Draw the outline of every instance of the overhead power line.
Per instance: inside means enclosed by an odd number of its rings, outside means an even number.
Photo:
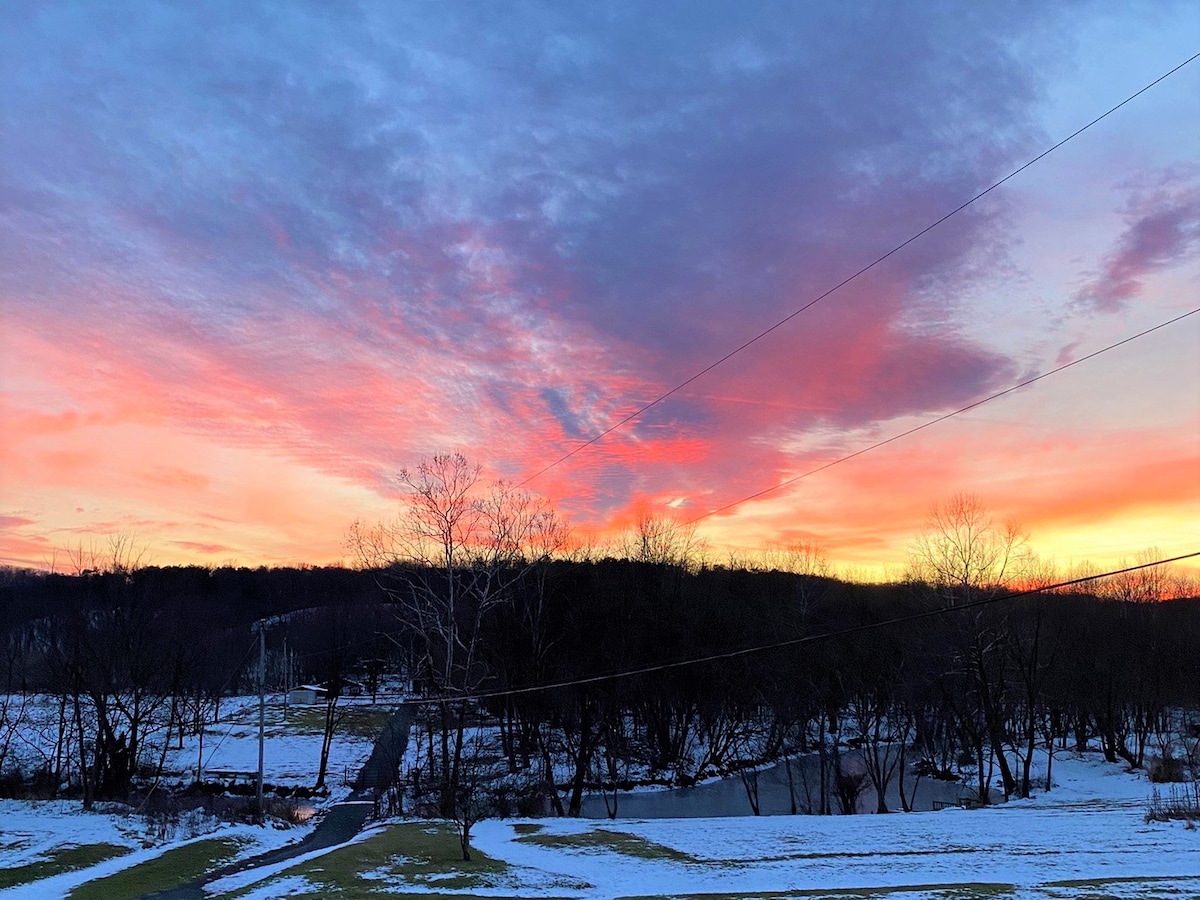
[[[259,642],[257,635],[252,641],[238,663],[230,672],[218,691],[218,695],[222,694],[232,681],[240,672],[244,664]],[[215,746],[210,749],[208,754],[199,765],[201,771],[207,768],[209,763],[224,742],[228,738],[237,722],[231,718],[227,727]]]
[[[899,433],[778,483],[704,513],[682,523],[677,527],[685,527],[781,489],[816,474],[912,435],[992,401],[1013,393],[1023,388],[1181,321],[1200,312],[1200,306],[1159,324],[1041,373],[988,396]]]
[[[1039,587],[980,599],[831,631],[692,658],[665,662],[536,685],[449,695],[436,698],[424,698],[405,701],[417,705],[434,705],[456,700],[483,700],[536,693],[667,671],[705,663],[722,661],[767,651],[803,645],[951,614],[1087,583],[1101,579],[1200,557],[1200,550],[1190,553],[1063,581]]]
[[[978,193],[945,214],[778,321],[748,339],[713,362],[617,421],[603,431],[563,455],[525,479],[518,486],[523,487],[624,426],[753,345],[806,311],[846,286],[1049,155],[1068,143],[1200,57],[1198,52],[1166,72]]]

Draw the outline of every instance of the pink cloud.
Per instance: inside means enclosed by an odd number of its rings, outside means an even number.
[[[1102,312],[1116,312],[1141,294],[1145,276],[1166,268],[1194,254],[1200,247],[1200,188],[1178,188],[1156,191],[1149,197],[1135,201],[1128,215],[1128,225],[1114,246],[1104,257],[1101,274],[1080,290],[1075,301]]]
[[[234,552],[232,548],[222,544],[198,542],[194,541],[172,541],[172,545],[184,550],[210,556],[219,555],[227,555]]]

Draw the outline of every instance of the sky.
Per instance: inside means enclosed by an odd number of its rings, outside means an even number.
[[[320,564],[343,559],[349,523],[393,517],[406,499],[396,473],[435,453],[460,451],[483,466],[484,477],[520,483],[772,326],[1200,50],[1200,7],[1194,3],[424,3],[14,3],[0,13],[0,565],[46,566],[72,545],[133,533],[158,564]],[[781,483],[1200,306],[1200,59],[744,350],[524,486],[548,498],[581,535],[604,541],[646,514],[693,521],[715,557],[794,540],[818,541],[845,572],[897,573],[932,506],[959,492],[976,493],[998,521],[1020,521],[1040,553],[1062,564],[1115,564],[1153,546],[1167,556],[1200,550],[1200,315],[1195,315],[919,433],[780,487]]]

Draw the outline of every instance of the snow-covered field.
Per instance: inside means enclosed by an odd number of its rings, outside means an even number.
[[[199,735],[186,735],[180,748],[177,736],[172,737],[164,765],[164,776],[168,783],[190,783],[201,761],[206,772],[217,771],[256,772],[258,761],[258,697],[232,697],[222,703],[220,721],[207,725],[202,746]],[[270,783],[313,787],[318,769],[322,742],[324,706],[292,706],[285,709],[279,696],[269,698],[265,718],[264,778]],[[394,706],[370,704],[366,698],[343,698],[339,707],[340,724],[331,746],[328,773],[329,787],[335,791],[347,772],[353,776],[369,755],[381,723],[393,710]],[[58,711],[53,698],[39,695],[8,698],[10,710],[22,712],[11,750],[11,761],[29,771],[53,758]],[[154,731],[144,761],[156,760],[162,733]]]
[[[423,859],[405,843],[438,829],[399,821],[377,825],[352,844],[260,872],[237,875],[210,886],[209,897],[244,891],[257,900],[295,896],[321,897],[349,889],[348,896],[432,892],[478,896],[596,898],[717,895],[725,898],[849,893],[853,896],[941,897],[1000,896],[1017,898],[1200,897],[1200,832],[1180,822],[1146,824],[1144,818],[1151,787],[1143,775],[1088,757],[1061,756],[1055,760],[1056,788],[1035,798],[986,809],[888,815],[692,819],[484,821],[476,826],[472,845],[492,860],[482,871],[459,867],[444,828],[439,858]],[[136,820],[79,812],[76,804],[0,803],[3,826],[0,855],[4,869],[34,860],[65,844],[112,844],[136,849],[90,868],[4,891],[0,898],[64,898],[73,886],[148,859],[179,843],[144,849]],[[224,825],[217,833],[246,841],[241,857],[300,837],[304,832]],[[329,872],[351,871],[338,882]]]
[[[282,829],[223,824],[210,819],[188,817],[166,841],[160,841],[157,827],[149,826],[142,818],[121,813],[82,812],[77,801],[50,801],[35,803],[0,800],[0,873],[53,858],[55,853],[69,848],[88,848],[107,845],[110,858],[88,867],[55,875],[0,891],[5,900],[51,900],[67,896],[74,887],[147,862],[172,849],[212,837],[232,839],[243,844],[238,856],[244,858],[300,839],[311,827]]]
[[[274,784],[313,786],[319,765],[322,740],[324,706],[292,707],[285,711],[279,703],[268,704],[265,718],[264,781]],[[207,728],[203,748],[203,764],[206,772],[221,771],[256,772],[258,762],[258,715],[256,698],[236,698],[226,703],[221,722]],[[364,700],[344,700],[340,709],[345,720],[336,733],[331,746],[327,778],[329,788],[335,796],[348,792],[341,783],[348,772],[352,779],[370,754],[378,728],[374,726],[391,712],[391,707],[372,706]],[[168,754],[165,770],[187,780],[193,778],[200,755],[199,736],[185,737],[183,749],[173,749]]]
[[[108,858],[96,864],[0,891],[0,896],[35,899],[65,897],[73,887],[146,862],[174,848],[209,838],[229,839],[242,845],[237,858],[245,858],[303,838],[314,827],[268,828],[223,823],[201,814],[184,814],[177,823],[150,822],[135,810],[110,806],[83,813],[77,800],[35,802],[0,801],[0,887],[5,883],[5,871],[55,861],[79,848]],[[267,707],[263,780],[273,784],[313,787],[319,763],[322,739],[323,707],[293,707],[285,711],[278,703]],[[222,720],[207,728],[203,746],[204,770],[256,772],[258,759],[257,698],[233,698],[222,707]],[[329,797],[311,801],[317,807],[329,806],[350,791],[343,783],[346,772],[353,777],[371,752],[378,721],[390,714],[392,708],[351,700],[346,703],[345,719],[331,746],[328,774]],[[191,735],[167,753],[163,779],[167,784],[191,782],[200,756],[200,738]],[[20,745],[33,761],[46,753],[44,727],[26,728]],[[31,701],[29,721],[37,726],[51,711],[48,702]]]
[[[1013,897],[1200,896],[1200,832],[1181,823],[1144,823],[1149,786],[1143,777],[1093,759],[1057,759],[1057,786],[1049,794],[988,809],[888,815],[641,820],[598,823],[542,819],[535,843],[505,822],[485,822],[476,827],[474,846],[506,862],[590,884],[575,896],[684,895],[711,893],[748,896],[769,892],[856,890],[918,886],[917,895],[961,894],[964,884],[999,886],[991,889]],[[644,859],[583,846],[568,850],[573,837],[597,830],[629,835],[676,852],[669,858]]]

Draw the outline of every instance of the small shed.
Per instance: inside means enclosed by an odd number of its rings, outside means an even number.
[[[297,706],[314,705],[325,702],[327,695],[327,691],[324,687],[316,685],[299,685],[289,691],[287,696],[288,704]]]

